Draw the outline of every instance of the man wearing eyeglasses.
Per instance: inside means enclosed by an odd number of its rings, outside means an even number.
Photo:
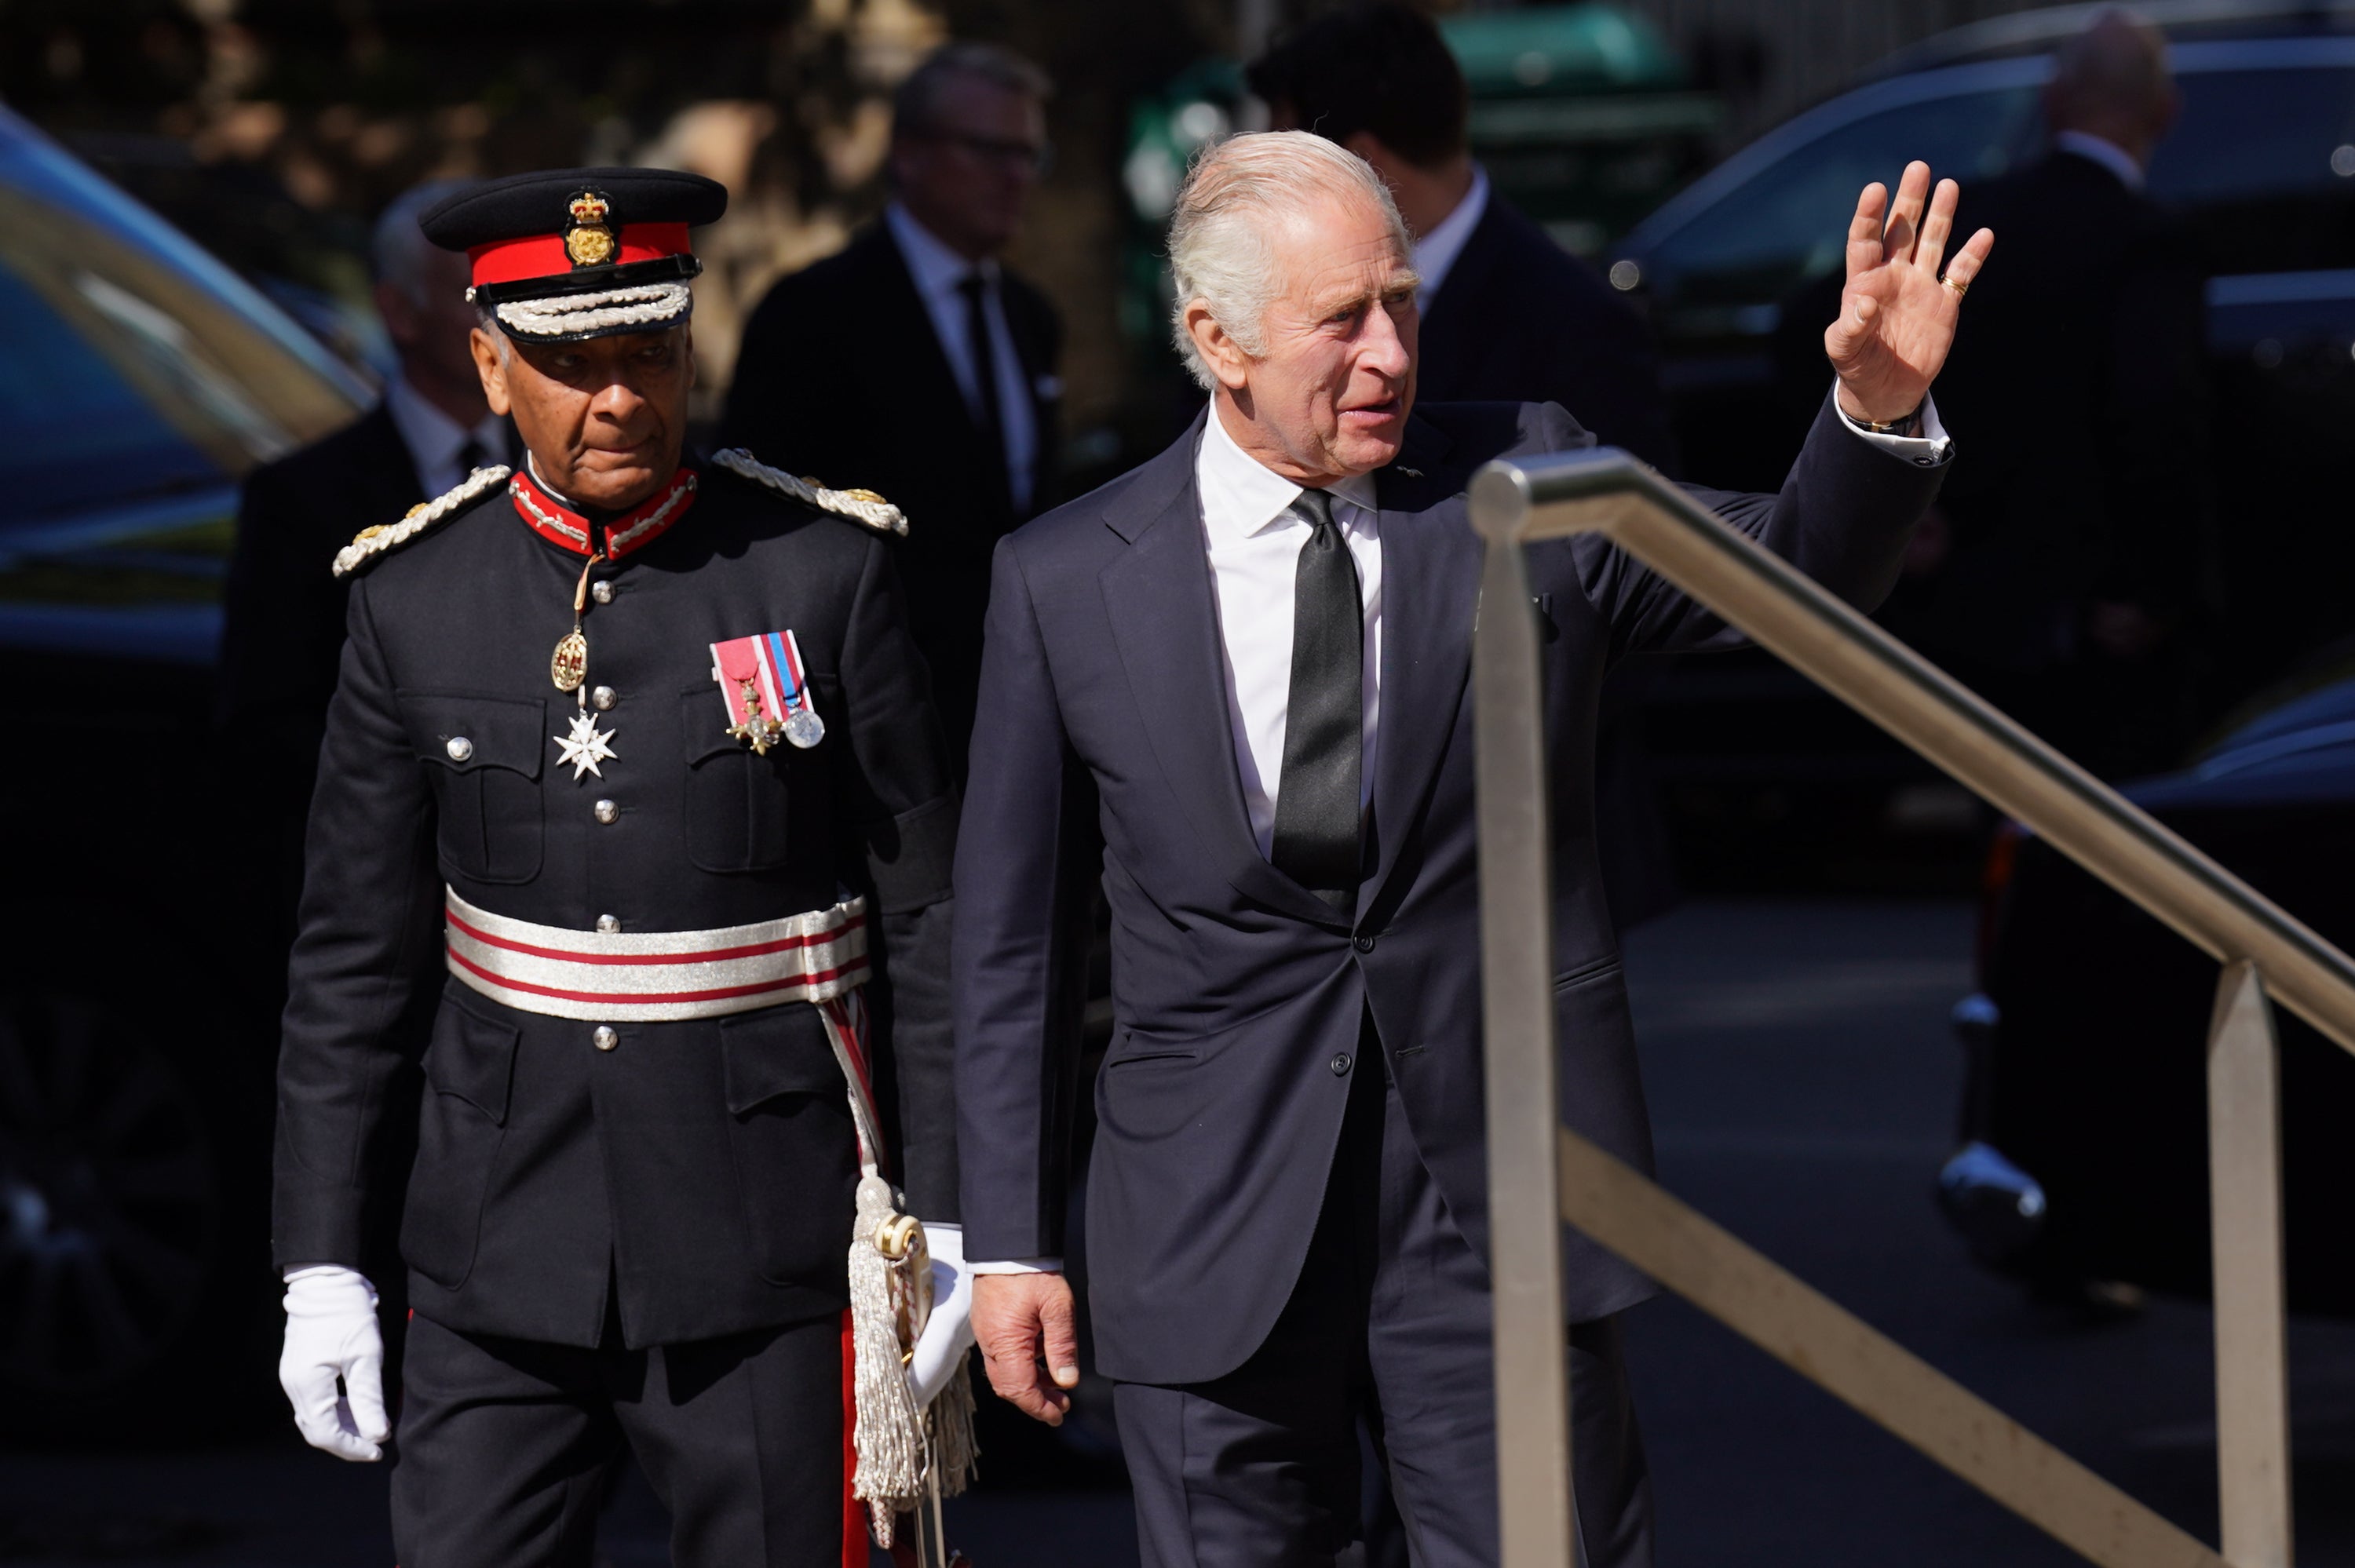
[[[889,167],[894,196],[884,214],[839,253],[779,282],[747,325],[725,420],[725,442],[746,445],[798,474],[853,474],[894,498],[916,524],[899,558],[919,642],[932,669],[935,696],[960,769],[972,725],[991,555],[997,538],[1054,503],[1060,321],[1044,294],[1002,265],[1047,158],[1044,104],[1050,84],[1037,66],[995,45],[954,42],[934,52],[898,90]]]

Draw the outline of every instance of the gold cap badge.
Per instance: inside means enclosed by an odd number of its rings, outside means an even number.
[[[585,189],[571,196],[568,207],[570,221],[563,239],[568,257],[576,269],[602,265],[613,261],[618,249],[616,238],[609,223],[610,203],[600,192]]]

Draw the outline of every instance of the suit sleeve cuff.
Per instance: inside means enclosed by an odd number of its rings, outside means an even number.
[[[1831,404],[1844,424],[1861,439],[1902,460],[1922,467],[1936,467],[1947,461],[1952,454],[1953,444],[1939,418],[1933,397],[1926,395],[1921,411],[1921,435],[1910,437],[1881,434],[1865,429],[1840,407],[1836,389]]]
[[[991,1275],[1006,1275],[1062,1272],[1062,1260],[1059,1257],[1042,1256],[1028,1258],[967,1262],[968,1272],[975,1276]]]

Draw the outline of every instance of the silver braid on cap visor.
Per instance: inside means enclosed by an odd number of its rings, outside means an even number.
[[[527,337],[548,337],[603,331],[619,326],[666,324],[684,317],[691,309],[692,292],[686,283],[661,283],[604,291],[499,303],[494,307],[502,326]]]

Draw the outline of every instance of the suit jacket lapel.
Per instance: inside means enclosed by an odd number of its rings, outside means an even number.
[[[1399,459],[1377,476],[1382,562],[1382,679],[1372,805],[1378,855],[1374,875],[1361,891],[1360,911],[1374,905],[1395,866],[1453,734],[1468,672],[1481,556],[1468,522],[1465,474],[1455,471],[1445,437],[1427,423],[1412,420]]]
[[[1212,863],[1239,892],[1261,904],[1323,925],[1338,924],[1335,912],[1264,860],[1251,832],[1236,766],[1214,592],[1200,525],[1200,503],[1192,465],[1201,424],[1198,423],[1119,497],[1105,521],[1132,546],[1100,575],[1099,582],[1127,679],[1161,771]]]

